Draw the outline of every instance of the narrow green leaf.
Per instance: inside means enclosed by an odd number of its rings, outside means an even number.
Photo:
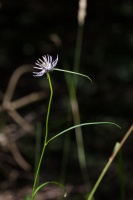
[[[55,181],[50,181],[52,182],[46,182],[37,187],[37,188],[34,193],[33,196],[37,195],[36,194],[40,189],[48,184],[54,184],[60,187],[64,190],[64,196],[65,198],[67,194],[66,189],[62,184]]]
[[[78,127],[90,125],[96,125],[105,124],[114,125],[118,127],[118,128],[122,128],[120,126],[114,123],[110,122],[93,122],[91,123],[85,123],[73,126],[67,129],[66,129],[63,131],[59,133],[53,137],[51,138],[47,141],[46,145],[51,141],[54,139],[67,132]]]
[[[76,72],[66,70],[55,68],[53,70],[64,72],[69,73],[76,75],[78,75],[88,78],[91,82],[92,84],[92,81],[89,77],[89,76]]]

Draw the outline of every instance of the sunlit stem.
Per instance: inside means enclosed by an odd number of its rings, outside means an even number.
[[[109,159],[101,174],[100,175],[93,188],[87,199],[88,200],[92,200],[93,197],[98,187],[107,171],[113,161],[120,150],[125,142],[129,136],[133,131],[133,125],[132,125],[123,138],[120,143],[117,143],[117,145],[115,145],[114,151],[110,158]]]
[[[47,73],[47,78],[49,83],[50,89],[50,96],[49,100],[47,113],[46,120],[46,128],[44,142],[43,147],[40,158],[39,162],[35,176],[33,187],[32,192],[32,196],[31,200],[34,200],[35,196],[35,192],[37,184],[37,182],[39,175],[40,169],[42,162],[42,161],[44,154],[46,146],[48,135],[48,127],[49,117],[51,105],[53,94],[53,90],[51,81],[49,73]]]

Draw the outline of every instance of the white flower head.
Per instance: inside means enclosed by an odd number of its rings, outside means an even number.
[[[53,62],[52,57],[53,56],[47,55],[48,56],[44,55],[46,56],[42,56],[42,60],[40,59],[37,60],[35,64],[36,65],[38,66],[33,66],[33,67],[42,71],[38,72],[33,72],[33,76],[38,77],[39,77],[48,72],[52,71],[55,66],[57,65],[58,59],[58,54],[57,57]]]

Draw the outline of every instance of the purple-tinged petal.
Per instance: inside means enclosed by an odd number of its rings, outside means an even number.
[[[43,70],[40,72],[32,72],[34,73],[33,76],[38,76],[38,77],[43,75],[46,71],[47,70]]]
[[[50,61],[49,61],[52,65],[52,56],[48,56],[50,57]]]
[[[55,61],[53,61],[52,66],[53,69],[57,64],[58,60],[58,54],[57,57]]]
[[[47,62],[47,57],[46,56],[42,56],[43,59],[46,65]]]
[[[40,70],[44,68],[40,67],[35,67],[35,66],[32,68],[40,69]]]

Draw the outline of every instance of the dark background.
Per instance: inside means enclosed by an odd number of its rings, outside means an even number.
[[[116,142],[120,141],[132,123],[133,103],[133,80],[132,82],[133,73],[133,2],[124,0],[118,1],[109,0],[105,1],[88,1],[87,15],[84,28],[80,67],[80,72],[89,76],[93,81],[93,86],[85,78],[79,78],[77,94],[81,117],[81,122],[112,121],[120,125],[122,129],[120,130],[115,127],[108,125],[85,127],[83,129],[83,134],[88,168],[89,180],[92,187],[107,162]],[[14,1],[6,0],[0,2],[0,97],[1,103],[11,75],[19,66],[27,64],[32,67],[35,61],[43,55],[49,54],[56,58],[57,53],[59,56],[58,68],[65,69],[66,62],[72,70],[74,59],[78,24],[77,21],[78,1],[44,0],[27,0]],[[25,135],[16,141],[19,150],[23,156],[32,167],[29,172],[24,171],[16,162],[10,151],[0,148],[1,163],[0,164],[1,196],[4,192],[11,191],[13,196],[16,191],[24,197],[28,192],[22,189],[28,185],[29,189],[33,183],[35,136],[25,133]],[[19,81],[13,97],[14,100],[33,92],[43,90],[47,97],[44,100],[33,103],[20,109],[19,112],[22,116],[32,112],[35,116],[34,121],[29,122],[37,127],[38,122],[42,122],[42,127],[45,131],[45,119],[48,101],[49,90],[46,76],[39,78],[33,78],[31,72],[24,74]],[[50,132],[51,136],[72,125],[73,121],[72,116],[66,124],[69,102],[69,96],[65,80],[64,74],[56,71],[50,74],[53,83],[54,93],[50,117]],[[85,194],[88,192],[84,189],[84,185],[78,161],[75,136],[73,132],[70,136],[69,156],[65,181],[65,185],[71,185],[82,190],[73,189],[67,199],[86,199]],[[55,180],[59,181],[61,172],[61,166],[65,136],[64,135],[52,142],[47,150],[42,169],[41,181],[48,181]],[[96,193],[96,199],[120,199],[120,189],[117,160],[115,160],[103,180]],[[133,139],[131,135],[123,147],[124,177],[126,199],[132,199],[133,170],[132,157],[133,156],[132,143]],[[0,127],[2,128],[8,124],[15,124],[13,120],[9,117],[7,112],[0,112]],[[17,177],[13,179],[12,183],[3,187],[3,183],[8,183],[10,174],[8,171],[17,173]],[[58,37],[62,46],[56,45],[51,38],[53,33]],[[17,131],[13,133],[10,134],[17,135]],[[17,199],[21,198],[18,195]],[[54,189],[49,188],[50,191]]]

